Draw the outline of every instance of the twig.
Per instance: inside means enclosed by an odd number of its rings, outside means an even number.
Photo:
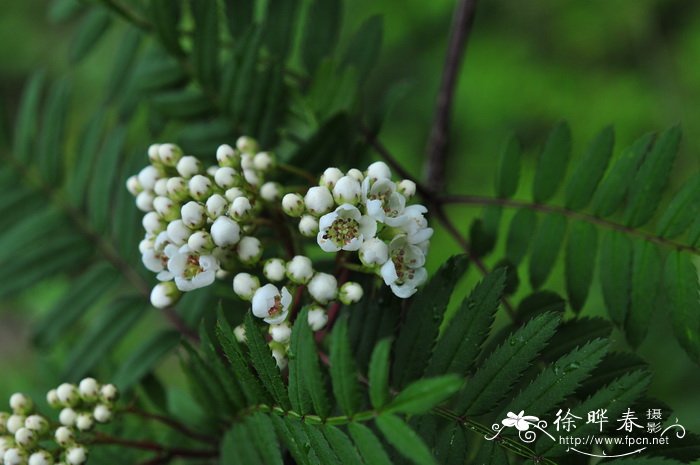
[[[434,192],[442,192],[445,185],[445,176],[447,157],[448,134],[456,84],[459,70],[463,57],[468,37],[472,27],[476,4],[476,0],[460,0],[453,15],[450,37],[440,88],[438,94],[432,128],[426,150],[427,156],[427,182]]]
[[[202,449],[171,448],[155,442],[138,440],[125,439],[111,436],[101,433],[96,433],[91,442],[92,444],[109,445],[116,445],[136,449],[152,451],[175,457],[192,458],[212,458],[218,456],[218,451],[214,450]]]
[[[142,418],[157,421],[188,437],[204,442],[211,443],[215,442],[211,437],[197,433],[176,420],[172,418],[144,411],[134,407],[128,407],[123,412],[138,416]]]

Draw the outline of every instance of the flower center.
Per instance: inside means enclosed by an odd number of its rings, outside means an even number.
[[[337,246],[341,247],[350,243],[359,235],[359,222],[350,218],[337,218],[326,232],[323,239],[332,240]]]
[[[199,261],[199,257],[195,255],[189,255],[187,261],[184,272],[184,277],[188,279],[192,279],[198,274],[204,271]]]
[[[282,310],[281,296],[277,294],[274,298],[274,303],[268,310],[268,315],[271,317],[278,315]]]
[[[416,259],[406,260],[406,252],[404,248],[393,251],[391,254],[391,258],[394,264],[399,283],[403,283],[412,279],[415,274],[415,269],[410,266],[416,263]]]

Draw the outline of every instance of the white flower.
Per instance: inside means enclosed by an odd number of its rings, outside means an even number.
[[[354,282],[347,282],[341,286],[338,295],[339,300],[344,304],[347,305],[358,302],[362,298],[363,294],[363,290],[362,286],[358,283]]]
[[[257,170],[251,169],[244,169],[243,172],[243,176],[246,181],[250,184],[254,186],[259,186],[262,181],[262,180]]]
[[[349,170],[348,169],[347,175],[355,179],[359,182],[361,183],[364,179],[364,174],[359,169],[353,168]]]
[[[47,403],[50,407],[55,409],[60,407],[61,403],[58,397],[56,389],[52,389],[47,393],[46,397]]]
[[[53,465],[54,462],[52,457],[47,451],[41,450],[33,453],[29,458],[27,465]]]
[[[279,183],[275,182],[265,182],[260,188],[260,194],[261,198],[269,202],[277,201],[280,198],[282,187]]]
[[[286,356],[286,353],[283,348],[279,347],[280,346],[276,346],[272,348],[272,355],[275,360],[278,369],[283,370],[288,364],[288,360]]]
[[[329,189],[333,189],[337,181],[344,176],[343,172],[339,169],[334,167],[328,167],[323,173],[320,179],[319,185],[323,186]]]
[[[227,247],[236,244],[240,239],[240,225],[228,217],[223,216],[217,218],[211,226],[211,236],[215,244],[220,247]]]
[[[57,389],[57,394],[58,398],[63,405],[68,406],[73,406],[77,404],[79,400],[79,393],[76,386],[72,384],[66,383],[62,383]]]
[[[240,166],[242,170],[254,170],[255,168],[254,161],[254,157],[252,154],[248,153],[245,153],[241,154]]]
[[[179,220],[174,220],[169,223],[166,229],[167,236],[172,243],[179,246],[185,244],[187,240],[192,233],[192,231],[186,226],[182,220],[178,219]]]
[[[3,457],[4,463],[6,465],[24,465],[27,460],[27,452],[22,449],[18,448],[9,448],[5,453]]]
[[[398,188],[398,192],[405,196],[408,199],[415,195],[416,191],[416,184],[413,180],[404,179],[398,183],[397,188]]]
[[[158,196],[167,196],[167,186],[168,178],[161,178],[156,181],[156,182],[153,190],[157,197]]]
[[[152,144],[148,147],[147,152],[148,157],[152,164],[156,164],[161,163],[158,151],[160,144],[156,143],[155,143],[153,144]]]
[[[273,324],[278,324],[285,320],[288,314],[290,306],[292,302],[292,296],[285,286],[280,291],[274,284],[268,284],[258,289],[255,293],[252,300],[252,311],[255,316],[259,318],[263,318],[266,323]]]
[[[231,204],[229,211],[229,215],[234,219],[239,222],[248,219],[252,210],[252,206],[250,201],[247,197],[243,196],[235,199]]]
[[[235,169],[231,167],[220,167],[216,172],[214,176],[214,180],[217,185],[223,189],[228,189],[237,185],[240,181],[240,177]]]
[[[38,432],[36,433],[42,434],[48,431],[49,425],[48,421],[40,415],[31,415],[25,419],[25,427],[32,430]]]
[[[240,239],[237,248],[238,257],[244,264],[251,265],[256,263],[262,257],[262,245],[259,239],[251,236],[247,236]]]
[[[254,156],[253,161],[255,169],[265,172],[271,169],[275,166],[275,160],[274,155],[269,152],[259,152]]]
[[[379,161],[373,163],[368,167],[367,172],[367,176],[374,181],[382,178],[391,179],[391,171],[389,167],[386,163]]]
[[[307,284],[312,277],[314,273],[311,260],[307,256],[297,255],[288,262],[286,266],[286,273],[288,278],[295,284]]]
[[[119,397],[119,392],[115,385],[111,384],[106,384],[101,387],[100,394],[102,401],[109,403],[114,401]]]
[[[19,414],[26,414],[30,412],[33,407],[33,401],[27,396],[21,393],[15,393],[10,396],[9,404],[14,413]]]
[[[507,418],[502,420],[502,424],[507,427],[516,427],[520,431],[527,431],[532,423],[536,423],[540,419],[537,417],[524,415],[524,411],[520,411],[517,415],[512,412],[507,412]]]
[[[109,406],[101,404],[96,406],[93,412],[93,415],[96,421],[100,423],[106,423],[110,421],[112,416],[112,411]]]
[[[155,197],[152,191],[142,191],[136,196],[135,203],[138,209],[144,212],[148,212],[153,210],[153,201]]]
[[[300,194],[296,193],[287,193],[282,199],[282,208],[285,214],[292,217],[300,217],[304,213],[305,209],[304,198]]]
[[[162,220],[159,214],[153,211],[152,211],[145,214],[142,219],[142,224],[147,234],[152,235],[156,235],[165,230],[166,226],[166,222]]]
[[[323,328],[327,324],[328,320],[328,316],[325,310],[319,307],[316,307],[309,310],[307,316],[307,321],[309,325],[313,331],[317,331]]]
[[[150,294],[150,302],[155,308],[162,309],[172,306],[180,298],[180,292],[172,281],[162,282],[155,285]]]
[[[14,434],[21,428],[23,428],[26,420],[26,416],[19,414],[14,414],[9,416],[7,420],[5,425],[8,433]]]
[[[250,137],[246,136],[242,136],[237,139],[236,143],[236,147],[242,152],[249,154],[255,154],[258,150],[258,144],[256,140]]]
[[[66,455],[66,461],[68,465],[81,465],[86,462],[87,458],[87,451],[84,447],[80,446],[76,446],[67,450]]]
[[[236,163],[237,159],[236,154],[234,150],[230,145],[226,144],[222,144],[217,148],[216,155],[217,161],[221,167],[228,167],[232,166]]]
[[[230,202],[232,202],[237,198],[245,196],[245,192],[241,189],[237,187],[233,187],[231,188],[226,190],[224,194],[225,198]]]
[[[404,214],[405,220],[401,226],[401,229],[406,232],[408,239],[411,244],[420,244],[430,239],[433,234],[433,229],[428,227],[428,223],[424,216],[427,211],[425,206],[417,204],[406,207]]]
[[[211,179],[203,175],[197,174],[190,179],[188,184],[189,192],[192,198],[199,201],[203,201],[208,198],[211,192],[212,187],[212,183]]]
[[[322,304],[326,304],[337,297],[338,291],[338,286],[336,278],[333,275],[319,272],[315,274],[309,282],[307,287],[310,295],[318,302]]]
[[[285,276],[286,269],[284,260],[277,258],[271,258],[266,261],[263,267],[263,273],[266,278],[270,281],[274,282],[278,282],[283,280]]]
[[[78,390],[81,397],[85,402],[93,402],[97,400],[100,391],[100,387],[97,381],[93,378],[86,378],[81,380],[78,386]]]
[[[202,164],[196,157],[192,156],[183,156],[178,162],[176,166],[177,171],[182,178],[189,179],[195,175],[201,172],[202,168]]]
[[[195,231],[189,238],[187,244],[188,247],[191,251],[201,255],[212,251],[214,244],[212,240],[211,236],[208,232],[204,231]]]
[[[216,272],[219,268],[219,262],[215,257],[208,255],[199,255],[192,252],[186,244],[178,249],[172,245],[166,246],[166,253],[170,258],[168,262],[168,268],[175,278],[175,284],[180,291],[187,292],[199,288],[211,285],[214,281],[216,276]]]
[[[379,221],[393,227],[399,226],[407,221],[404,215],[406,201],[405,197],[396,191],[396,184],[392,181],[386,178],[382,178],[371,184],[368,176],[363,183],[362,189],[366,204],[367,214]]]
[[[246,341],[246,337],[245,326],[241,324],[241,325],[236,326],[233,331],[234,332],[234,336],[239,343],[245,343]]]
[[[233,290],[242,300],[251,300],[254,294],[260,286],[260,283],[258,278],[248,273],[238,273],[233,280]]]
[[[177,201],[181,201],[186,199],[189,195],[189,190],[187,181],[183,178],[178,176],[179,177],[172,177],[167,180],[166,187],[168,196],[173,199]]]
[[[381,265],[387,262],[389,255],[389,248],[387,244],[378,238],[372,238],[364,241],[360,247],[359,252],[359,258],[364,265],[370,267]]]
[[[203,226],[206,218],[206,214],[204,206],[194,201],[190,201],[183,205],[181,209],[181,216],[182,220],[186,226],[192,229],[196,229]]]
[[[357,208],[349,204],[342,204],[334,212],[327,214],[320,218],[319,225],[320,230],[317,235],[317,241],[322,250],[329,252],[336,252],[340,250],[344,250],[355,251],[359,249],[364,240],[374,237],[377,228],[376,221],[372,218],[368,216],[363,216]]]
[[[182,150],[177,145],[170,143],[162,144],[158,147],[158,155],[160,160],[164,165],[169,166],[176,166],[177,162],[179,161],[183,154]]]
[[[269,333],[273,341],[280,343],[285,344],[290,341],[291,331],[292,331],[291,326],[288,322],[281,322],[283,323],[270,325],[269,329]]]
[[[314,186],[309,189],[305,195],[304,200],[307,210],[312,214],[316,216],[320,216],[330,211],[334,204],[333,196],[328,188],[324,186]]]
[[[26,449],[32,448],[36,443],[38,439],[36,432],[32,430],[25,427],[20,427],[16,432],[14,436],[16,444]]]
[[[157,278],[161,281],[167,281],[172,279],[172,275],[167,269],[167,263],[169,258],[165,252],[165,248],[168,241],[163,239],[169,239],[169,236],[167,232],[163,232],[158,235],[157,243],[151,248],[145,250],[142,254],[142,262],[147,269],[157,274]]]
[[[344,176],[338,180],[332,190],[333,198],[337,204],[350,204],[355,205],[360,202],[362,194],[362,188],[360,182],[354,178],[349,176]]]
[[[427,278],[427,273],[423,266],[425,262],[425,257],[423,251],[418,247],[409,243],[407,236],[403,235],[397,235],[391,242],[389,246],[389,253],[390,259],[381,267],[381,275],[387,285],[391,287],[393,293],[401,298],[407,298],[414,294],[419,286],[425,282]]]
[[[317,235],[319,231],[319,219],[313,216],[304,214],[301,218],[298,227],[299,231],[303,236],[308,237],[313,237]]]
[[[228,206],[228,202],[222,195],[218,194],[212,194],[207,200],[205,204],[208,216],[213,220],[223,215],[226,211]]]
[[[60,411],[59,416],[59,421],[63,426],[70,427],[74,426],[77,418],[77,413],[71,407],[66,407]]]
[[[74,435],[72,431],[69,427],[65,426],[60,426],[55,430],[54,438],[57,444],[62,447],[65,447],[72,443],[74,439]]]
[[[129,192],[134,196],[138,195],[139,193],[143,191],[143,188],[138,180],[138,176],[134,175],[128,178],[126,182],[126,187]]]
[[[151,165],[150,165],[143,168],[137,175],[139,183],[144,190],[151,191],[154,189],[156,181],[161,177],[159,172],[157,168]]]
[[[91,414],[86,412],[82,412],[77,415],[75,424],[76,428],[80,431],[88,431],[92,429],[94,425],[94,420]]]
[[[206,174],[211,178],[213,179],[217,171],[220,167],[216,165],[210,165],[206,170]]]

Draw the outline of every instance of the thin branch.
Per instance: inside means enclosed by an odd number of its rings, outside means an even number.
[[[453,16],[450,38],[440,87],[438,94],[432,128],[426,150],[427,156],[427,182],[434,192],[442,192],[445,186],[445,177],[447,160],[449,128],[456,84],[468,37],[471,31],[476,7],[476,0],[459,0]]]
[[[630,227],[585,213],[570,210],[560,206],[532,203],[519,200],[469,195],[447,195],[440,198],[441,204],[453,204],[479,206],[495,205],[504,207],[531,210],[549,214],[559,214],[568,218],[586,222],[605,228],[617,231],[640,238],[647,241],[678,250],[700,255],[700,248],[685,244]]]
[[[199,441],[210,443],[216,442],[216,440],[206,435],[200,434],[190,429],[183,424],[172,418],[144,411],[141,410],[135,407],[129,407],[124,410],[125,413],[131,414],[146,419],[155,421],[167,426],[181,433],[186,436]]]
[[[167,456],[187,458],[212,458],[218,456],[218,451],[206,449],[197,449],[173,448],[151,441],[125,439],[111,436],[101,433],[96,433],[91,442],[92,444],[109,445],[116,445],[135,449],[151,451],[163,454]]]

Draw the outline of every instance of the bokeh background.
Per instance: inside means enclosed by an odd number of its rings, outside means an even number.
[[[676,187],[700,168],[700,2],[693,0],[481,0],[477,9],[477,15],[456,93],[448,174],[450,192],[490,194],[497,155],[506,136],[516,132],[525,146],[524,180],[531,178],[535,157],[553,123],[562,118],[568,120],[574,132],[574,154],[580,154],[588,141],[604,126],[612,123],[616,130],[616,152],[644,133],[681,122],[684,132],[682,150],[671,180]],[[347,37],[367,17],[378,13],[385,17],[385,45],[368,89],[369,101],[398,82],[406,90],[382,128],[381,140],[415,174],[420,173],[444,56],[454,1],[446,0],[347,0],[343,37]],[[75,111],[89,112],[108,76],[118,36],[111,30],[89,57],[73,69],[67,57],[76,22],[58,22],[63,13],[46,0],[4,0],[0,17],[0,93],[7,104],[5,113],[11,115],[27,76],[41,68],[55,77],[69,72],[79,92],[74,94]],[[67,276],[59,276],[39,289],[30,289],[13,301],[0,302],[0,400],[17,390],[34,388],[53,373],[62,351],[45,354],[33,350],[29,337],[31,324],[71,282]],[[648,338],[638,352],[656,371],[651,393],[664,399],[675,409],[682,424],[700,431],[700,372],[677,345],[659,307]],[[432,270],[458,249],[447,235],[438,230],[429,265]],[[464,232],[480,209],[465,207],[451,210]],[[602,314],[600,292],[596,283],[583,315]],[[563,274],[559,266],[545,287],[563,290]],[[160,323],[156,315],[141,324],[144,333]],[[465,294],[477,278],[474,272],[460,290]],[[529,196],[529,183],[523,182],[518,195]],[[619,348],[625,348],[624,337],[615,335]],[[523,279],[523,292],[528,291],[527,279]]]

